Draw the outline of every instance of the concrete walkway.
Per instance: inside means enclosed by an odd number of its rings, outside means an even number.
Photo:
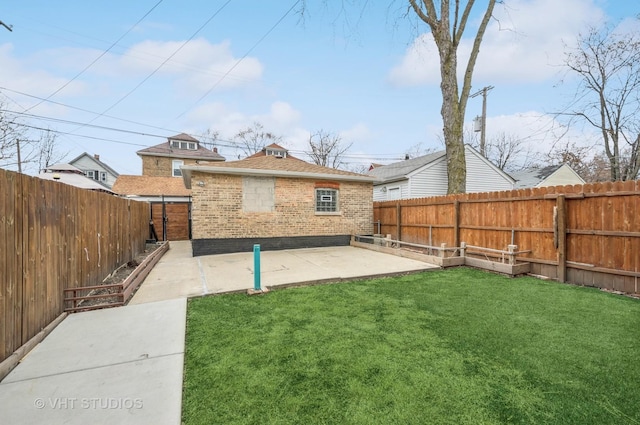
[[[170,248],[155,267],[127,306],[74,314],[67,317],[0,383],[0,424],[130,424],[179,425],[181,421],[182,385],[187,298],[206,294],[245,290],[253,287],[253,253],[243,253],[192,258],[190,242],[171,242]],[[262,252],[262,285],[267,287],[419,271],[436,267],[422,262],[352,247],[334,247],[296,250]]]
[[[34,424],[180,424],[186,311],[186,300],[179,299],[160,302],[73,314],[61,322],[0,384],[0,421],[3,425]]]

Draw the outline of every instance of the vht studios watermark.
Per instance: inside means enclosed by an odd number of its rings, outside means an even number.
[[[96,410],[121,409],[143,409],[143,400],[139,398],[114,398],[110,397],[96,398],[82,398],[60,397],[58,398],[36,398],[34,401],[34,406],[39,409],[54,409],[58,410],[75,409],[92,409]]]

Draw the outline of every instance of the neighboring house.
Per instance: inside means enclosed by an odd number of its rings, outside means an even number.
[[[511,176],[516,180],[515,189],[567,185],[585,184],[585,181],[567,164],[561,164],[546,167],[523,170],[516,172],[512,172]]]
[[[175,136],[169,137],[167,142],[137,151],[142,160],[142,174],[146,176],[163,177],[181,177],[181,172],[180,167],[184,165],[205,164],[211,162],[216,162],[225,161],[225,158],[218,153],[215,146],[212,151],[202,146],[198,140],[186,134],[182,133]]]
[[[262,153],[238,161],[213,163],[209,165],[186,165],[182,167],[185,186],[192,189],[192,248],[194,256],[230,252],[250,251],[256,243],[264,250],[343,245],[348,245],[351,234],[371,234],[373,230],[373,204],[372,193],[374,177],[311,164],[291,156],[285,149],[271,145],[263,149]]]
[[[104,192],[113,194],[113,192],[105,185],[98,181],[87,177],[82,170],[69,164],[63,164],[61,163],[52,165],[41,172],[37,177],[46,180],[56,181],[83,189]]]
[[[150,236],[159,240],[190,240],[191,232],[190,210],[191,206],[191,190],[186,188],[182,180],[171,177],[161,177],[126,175],[120,175],[116,181],[112,189],[118,195],[150,203],[152,223],[155,234]]]
[[[374,186],[374,201],[381,201],[446,195],[448,191],[448,183],[446,157],[445,150],[419,157],[373,168],[368,174],[380,179]],[[466,193],[512,190],[515,182],[513,178],[497,167],[469,145],[465,145],[465,154],[467,170]]]
[[[112,187],[119,174],[112,168],[100,160],[100,156],[96,154],[92,156],[85,152],[68,163],[71,165],[83,171],[88,178],[98,181],[110,188]]]

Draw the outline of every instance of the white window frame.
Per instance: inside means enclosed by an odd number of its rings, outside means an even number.
[[[339,203],[339,190],[331,188],[324,188],[320,187],[315,189],[314,206],[316,214],[340,214]]]
[[[85,173],[88,178],[92,179],[97,180],[96,175],[97,171],[91,170],[87,170]]]
[[[180,167],[184,165],[184,161],[180,160],[172,160],[172,176],[175,177],[181,177],[182,173]]]
[[[107,180],[107,173],[103,171],[99,173],[100,177],[100,181],[102,182],[106,182]]]

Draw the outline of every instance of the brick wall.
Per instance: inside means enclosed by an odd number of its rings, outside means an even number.
[[[310,179],[286,178],[275,177],[274,212],[243,212],[243,176],[238,176],[210,174],[194,172],[192,176],[192,230],[193,239],[250,238],[347,235],[354,234],[371,234],[373,230],[373,206],[372,183],[346,182],[332,182],[339,185],[339,215],[320,215],[315,213],[315,188],[318,181]],[[199,186],[196,182],[204,182],[204,186]]]
[[[172,161],[175,159],[182,160],[185,165],[192,165],[196,164],[196,159],[190,159],[176,158],[141,155],[142,161],[142,175],[146,176],[161,177],[168,177],[172,176]]]

